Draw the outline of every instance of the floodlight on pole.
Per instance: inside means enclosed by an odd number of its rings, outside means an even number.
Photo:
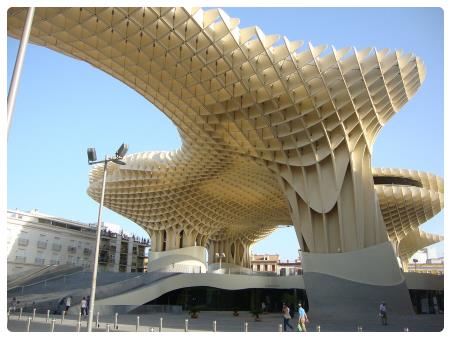
[[[93,162],[95,162],[97,159],[96,152],[95,148],[88,148],[87,151],[88,159],[88,163]]]
[[[226,256],[225,253],[221,252],[223,253],[215,253],[215,255],[218,259],[219,257],[219,270],[221,270],[222,257],[223,258],[227,257]]]
[[[103,170],[102,189],[99,207],[97,225],[96,242],[93,271],[92,274],[92,279],[90,301],[89,307],[88,326],[87,328],[88,332],[92,332],[93,320],[94,307],[95,301],[96,285],[99,255],[99,251],[101,238],[101,229],[102,211],[106,186],[107,165],[109,161],[119,165],[125,165],[126,163],[122,160],[126,153],[128,149],[128,145],[123,143],[116,152],[115,157],[111,157],[105,156],[104,160],[97,161],[96,151],[95,148],[87,148],[88,161],[89,165],[101,163],[105,164],[104,165]]]
[[[116,152],[116,158],[121,159],[124,157],[128,150],[128,145],[124,143],[122,143],[122,144]]]

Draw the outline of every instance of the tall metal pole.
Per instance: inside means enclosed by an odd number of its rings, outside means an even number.
[[[7,99],[7,131],[9,135],[9,133],[17,92],[18,87],[22,70],[23,62],[31,30],[33,18],[34,17],[35,7],[29,7],[28,11],[25,24],[22,35],[14,69],[10,86]]]
[[[94,264],[92,276],[92,282],[90,300],[89,308],[88,329],[87,327],[88,332],[92,332],[92,325],[93,319],[94,307],[96,288],[97,270],[98,268],[99,250],[101,238],[101,227],[102,209],[104,200],[106,180],[107,169],[107,165],[108,161],[107,156],[105,156],[104,165],[104,169],[102,185],[102,191],[98,215],[97,234],[96,243],[96,247],[94,259]]]

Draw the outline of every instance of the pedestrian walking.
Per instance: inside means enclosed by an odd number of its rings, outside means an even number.
[[[381,324],[383,325],[387,325],[387,314],[386,303],[384,302],[382,302],[379,307],[379,316],[381,320]]]
[[[90,303],[90,296],[89,294],[86,298],[87,304],[87,313],[89,313]]]
[[[290,310],[288,306],[284,303],[283,304],[282,312],[283,314],[283,324],[284,332],[288,331],[287,330],[287,325],[291,330],[292,332],[293,328],[290,323],[289,320],[291,319]]]
[[[16,308],[18,303],[16,297],[13,297],[10,304],[10,309],[11,307],[14,313],[16,310]]]
[[[83,297],[81,301],[81,313],[83,316],[83,317],[87,315],[87,302],[85,297]]]
[[[71,298],[72,300],[71,296],[68,296],[65,301],[65,309],[66,313],[67,313],[71,305]]]
[[[298,303],[299,309],[298,308],[299,317],[297,327],[298,331],[303,332],[307,332],[306,325],[309,321],[308,317],[305,310],[304,309],[301,302]]]

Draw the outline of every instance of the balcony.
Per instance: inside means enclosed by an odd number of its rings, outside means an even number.
[[[26,257],[22,256],[16,256],[15,258],[15,262],[20,263],[26,263]]]
[[[37,243],[37,247],[40,249],[47,249],[47,242],[42,241],[38,241]]]
[[[45,259],[41,258],[35,258],[35,263],[40,265],[44,265],[45,263]]]
[[[73,246],[69,246],[68,248],[68,252],[72,254],[75,254],[77,250],[77,248]]]
[[[52,259],[51,261],[50,259],[50,264],[53,265],[59,265],[60,263],[60,261],[58,260]]]
[[[91,255],[92,251],[92,250],[88,248],[84,248],[83,253],[85,255]]]
[[[27,246],[29,242],[29,240],[28,239],[20,238],[18,240],[18,245],[21,246]]]
[[[109,258],[108,255],[102,254],[100,254],[99,257],[99,263],[107,263],[109,262]]]
[[[62,246],[63,245],[59,244],[54,243],[53,245],[52,243],[52,250],[55,251],[61,251]]]

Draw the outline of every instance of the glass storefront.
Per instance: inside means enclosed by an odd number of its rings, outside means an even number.
[[[302,301],[304,307],[308,312],[308,303],[305,290],[299,289],[253,289],[227,290],[209,287],[190,287],[171,291],[148,303],[148,305],[181,305],[184,310],[188,310],[194,306],[199,307],[204,311],[232,311],[236,309],[240,311],[249,311],[257,308],[261,308],[263,302],[265,305],[265,311],[279,313],[281,310],[283,302],[287,303],[292,310],[296,312],[298,301]]]

